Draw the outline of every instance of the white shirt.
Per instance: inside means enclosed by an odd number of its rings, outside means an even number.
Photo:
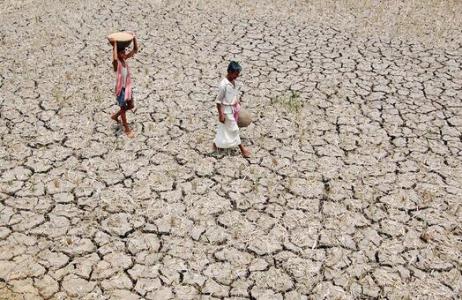
[[[224,113],[232,113],[232,106],[238,102],[239,93],[239,89],[236,83],[234,85],[226,78],[224,78],[220,83],[218,87],[218,94],[216,98],[216,103],[219,103],[224,105]]]
[[[126,87],[127,73],[128,75],[127,68],[126,66],[122,66],[122,87],[124,88]]]

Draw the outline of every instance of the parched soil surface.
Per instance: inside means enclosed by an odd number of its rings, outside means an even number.
[[[359,298],[420,299],[456,299],[462,294],[462,187],[462,27],[445,29],[441,22],[461,17],[457,3],[436,19],[405,19],[427,21],[427,27],[411,22],[388,28],[379,25],[368,33],[372,20],[382,21],[375,7],[368,10],[311,6],[301,1],[172,1],[4,0],[0,8],[0,299],[350,299]],[[217,86],[232,58],[242,63],[243,106],[253,114],[254,122],[240,133],[253,158],[243,159],[237,150],[211,153],[217,117],[214,101]],[[135,89],[136,112],[127,115],[136,137],[129,140],[110,116],[117,108],[113,92],[115,76],[111,68],[111,49],[104,36],[121,29],[136,31],[142,49],[130,63]],[[429,30],[436,33],[433,43],[420,41],[418,34]],[[382,14],[395,12],[382,6]],[[407,27],[412,34],[402,34]]]

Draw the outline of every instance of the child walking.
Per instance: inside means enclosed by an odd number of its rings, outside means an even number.
[[[237,122],[240,109],[239,90],[236,81],[242,69],[240,65],[235,61],[231,61],[228,66],[226,76],[220,83],[218,93],[216,99],[219,121],[213,147],[215,151],[222,148],[229,148],[239,146],[242,155],[247,158],[250,157],[251,152],[242,145],[239,133],[239,128]]]
[[[116,40],[112,39],[110,40],[113,45],[113,68],[117,75],[116,78],[116,84],[115,91],[117,102],[120,108],[118,112],[113,114],[111,118],[115,121],[119,122],[119,116],[121,117],[123,128],[124,126],[124,131],[129,138],[133,138],[134,134],[128,125],[126,115],[126,111],[134,108],[134,102],[132,96],[132,84],[131,77],[127,62],[127,59],[133,57],[138,50],[137,39],[134,35],[133,42],[133,49],[127,53],[125,46],[118,45]]]

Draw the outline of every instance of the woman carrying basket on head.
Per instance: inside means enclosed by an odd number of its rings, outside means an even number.
[[[127,59],[133,57],[138,51],[138,46],[136,38],[133,33],[133,49],[129,52],[126,51],[127,47],[127,43],[118,42],[114,37],[109,37],[109,40],[113,46],[113,68],[117,75],[116,78],[116,84],[115,91],[117,102],[120,108],[118,112],[113,114],[111,118],[119,123],[119,116],[121,117],[123,128],[124,126],[124,131],[129,138],[134,137],[134,134],[128,125],[126,115],[126,111],[134,108],[134,102],[132,96],[132,83],[131,76],[127,62]]]

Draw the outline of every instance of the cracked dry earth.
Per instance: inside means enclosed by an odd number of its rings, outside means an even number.
[[[271,2],[262,5],[215,1],[195,3],[140,1],[66,1],[65,6],[59,1],[8,1],[1,4],[0,101],[0,299],[300,299],[405,298],[456,299],[462,294],[461,264],[462,128],[462,50],[460,41],[451,48],[424,45],[401,39],[357,36],[333,25],[310,21],[310,17]],[[215,89],[230,59],[237,59],[243,66],[242,78],[245,106],[254,116],[255,122],[240,133],[253,153],[252,159],[243,159],[236,150],[210,155],[217,117],[214,106]],[[136,31],[142,50],[131,62],[138,111],[127,115],[137,135],[130,141],[109,118],[116,109],[113,93],[114,77],[110,64],[111,50],[104,36],[121,28]]]

